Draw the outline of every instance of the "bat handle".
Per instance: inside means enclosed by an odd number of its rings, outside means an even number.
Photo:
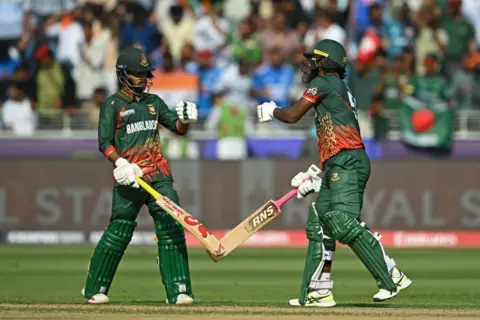
[[[294,196],[295,196],[298,190],[298,188],[294,188],[296,189],[293,189],[279,199],[275,201],[274,202],[274,203],[277,208],[281,208],[282,206]]]

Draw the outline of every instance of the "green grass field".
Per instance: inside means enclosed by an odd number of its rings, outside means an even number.
[[[375,283],[354,255],[347,249],[339,249],[333,267],[334,291],[338,306],[330,309],[290,308],[286,305],[287,299],[297,297],[303,267],[304,249],[239,249],[217,264],[211,261],[204,250],[190,249],[190,264],[196,304],[189,306],[169,306],[165,304],[165,295],[156,263],[156,248],[152,246],[132,246],[127,250],[110,291],[111,304],[103,306],[84,305],[80,292],[85,280],[87,265],[93,246],[20,246],[6,245],[0,247],[0,319],[81,319],[88,318],[117,319],[137,319],[180,315],[188,319],[200,318],[217,319],[271,318],[286,317],[298,319],[314,315],[324,318],[367,319],[373,317],[404,318],[433,318],[444,317],[480,318],[480,250],[442,250],[398,249],[389,251],[403,271],[414,281],[413,285],[388,303],[374,305],[371,298],[376,292]]]

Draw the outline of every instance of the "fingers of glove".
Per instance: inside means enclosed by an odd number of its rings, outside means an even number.
[[[319,179],[319,180],[314,181],[313,187],[314,185],[314,190],[315,192],[319,192],[321,188],[322,180],[323,179]]]
[[[187,104],[185,102],[181,101],[176,106],[175,110],[180,119],[185,119],[186,117],[186,110]]]
[[[312,182],[312,181],[309,180],[300,185],[298,189],[298,193],[299,193],[304,197],[308,194],[314,190],[314,186]]]
[[[133,169],[134,167],[134,172],[136,176],[141,177],[143,177],[143,172],[140,167],[136,164],[132,164]]]
[[[305,172],[301,172],[294,176],[294,177],[291,182],[291,186],[294,187],[298,187],[309,177]]]
[[[134,167],[131,165],[127,165],[129,166],[125,166],[119,167],[114,169],[114,176],[117,181],[120,180],[127,178],[128,178],[129,175],[135,175]]]
[[[312,179],[316,179],[320,178],[322,171],[315,165],[311,165],[306,172],[310,178],[311,177]]]
[[[187,109],[187,113],[188,119],[195,120],[197,120],[198,116],[198,109],[197,111],[196,107],[191,107]]]
[[[121,185],[130,185],[131,182],[130,181],[128,178],[129,177],[124,176],[126,177],[121,177],[118,179],[115,180]]]

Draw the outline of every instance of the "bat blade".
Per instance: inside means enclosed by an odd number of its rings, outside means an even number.
[[[217,255],[210,254],[211,258],[216,262],[227,256],[232,251],[243,243],[256,232],[272,221],[275,217],[279,215],[281,211],[277,206],[273,200],[270,200],[262,206],[223,237],[220,241],[224,250],[223,254]]]
[[[225,251],[224,247],[220,241],[201,223],[197,220],[190,214],[183,209],[168,198],[163,196],[156,200],[156,203],[168,213],[187,230],[201,242],[206,248],[208,253],[212,256],[219,256],[223,255]]]

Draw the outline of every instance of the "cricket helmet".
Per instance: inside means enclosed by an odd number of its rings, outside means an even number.
[[[116,61],[116,71],[117,77],[120,83],[135,94],[140,96],[147,88],[151,87],[153,75],[152,73],[155,69],[151,66],[145,53],[140,49],[132,47],[131,48],[127,48],[122,51]],[[131,75],[135,73],[135,77],[142,80],[139,84],[133,84],[131,80]],[[142,73],[146,76],[144,77],[137,75]]]
[[[308,82],[320,74],[318,72],[329,73],[337,73],[342,79],[345,75],[345,71],[347,64],[347,57],[345,49],[341,44],[333,40],[325,39],[319,42],[309,51],[304,52],[304,55],[307,60],[302,64],[302,72],[304,73],[303,82]]]

